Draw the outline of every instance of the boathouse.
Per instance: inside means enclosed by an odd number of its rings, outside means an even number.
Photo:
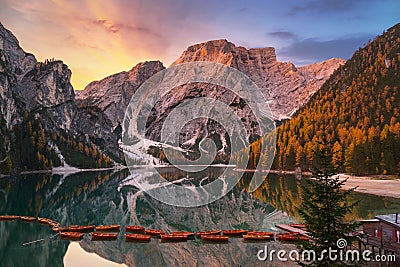
[[[364,235],[362,239],[364,245],[372,247],[373,250],[377,249],[380,253],[395,254],[396,256],[400,256],[400,217],[398,213],[395,214],[379,215],[373,219],[367,220],[361,220]]]

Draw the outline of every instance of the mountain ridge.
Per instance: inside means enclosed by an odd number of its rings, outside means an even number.
[[[315,63],[300,67],[296,67],[292,62],[281,62],[277,61],[274,47],[256,48],[247,48],[233,44],[225,39],[218,40],[213,40],[189,46],[172,64],[172,66],[182,63],[198,61],[206,61],[220,63],[237,69],[251,78],[260,89],[266,99],[270,103],[272,112],[278,118],[286,118],[301,106],[306,103],[310,96],[315,93],[326,79],[331,75],[334,70],[345,62],[344,60],[335,58],[320,62]],[[321,68],[312,69],[322,65],[326,66],[323,72],[317,72]]]
[[[123,156],[117,143],[121,133],[120,123],[123,118],[125,109],[134,93],[146,79],[165,68],[160,61],[150,61],[138,63],[130,70],[108,76],[98,81],[93,81],[82,91],[74,91],[70,81],[72,71],[62,61],[54,59],[38,62],[33,54],[25,52],[20,46],[17,38],[0,23],[0,56],[1,60],[0,73],[0,120],[4,122],[0,128],[0,140],[3,145],[0,150],[0,164],[6,165],[4,169],[10,170],[16,168],[21,170],[32,168],[18,162],[23,144],[14,144],[22,133],[28,137],[23,143],[33,139],[32,155],[25,159],[34,158],[40,168],[51,168],[60,164],[52,147],[58,145],[68,152],[64,152],[77,158],[69,164],[78,164],[86,158],[95,158],[96,163],[89,163],[101,166],[108,166],[111,161],[102,151],[118,162]],[[299,92],[297,96],[305,99],[315,91],[318,86],[318,77],[323,80],[329,75],[329,66],[335,68],[343,62],[339,60],[325,64],[326,69],[321,68],[315,73],[312,68],[296,67],[290,63],[280,63],[276,61],[275,51],[273,47],[248,49],[239,47],[225,40],[214,40],[188,47],[173,64],[194,60],[192,54],[202,49],[206,51],[199,54],[201,60],[214,55],[213,61],[235,67],[243,71],[258,83],[265,95],[269,95],[268,86],[261,81],[269,76],[261,71],[271,67],[270,74],[280,76],[282,84],[290,82],[290,77],[285,80],[285,76],[295,72],[295,80],[290,90]],[[275,110],[282,110],[285,117],[294,109],[277,105]],[[314,87],[303,92],[303,87],[308,81],[315,82]],[[294,111],[303,104],[295,103]],[[195,88],[207,91],[208,88]],[[286,90],[278,93],[285,94]],[[36,132],[40,132],[40,139]],[[158,124],[152,127],[159,128]]]
[[[49,59],[39,63],[34,55],[25,52],[20,46],[17,38],[0,23],[0,118],[1,122],[0,131],[0,165],[1,173],[6,173],[40,169],[49,169],[64,164],[63,159],[56,152],[62,147],[68,163],[83,167],[110,166],[110,159],[100,151],[92,141],[85,137],[81,131],[76,117],[78,109],[75,103],[75,93],[70,82],[72,71],[60,60]]]
[[[337,69],[316,94],[312,96],[309,102],[298,110],[291,119],[277,129],[277,151],[273,168],[290,170],[296,167],[308,170],[315,164],[314,155],[318,153],[320,139],[324,134],[331,147],[333,155],[332,163],[339,171],[361,175],[400,174],[400,98],[399,94],[400,74],[400,23],[390,28],[364,47],[357,50],[345,64]],[[253,144],[253,150],[261,144]],[[251,152],[253,158],[258,157],[255,153]],[[268,142],[268,136],[264,141]]]

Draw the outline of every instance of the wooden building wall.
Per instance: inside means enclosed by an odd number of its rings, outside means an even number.
[[[396,252],[396,254],[400,254],[400,243],[397,243],[394,235],[394,231],[396,230],[400,231],[400,227],[396,227],[393,225],[384,221],[377,222],[363,222],[363,230],[366,235],[367,233],[367,238],[370,244],[377,246],[379,246],[384,249],[389,249]],[[378,229],[380,232],[380,236],[376,237],[375,234],[375,229]]]

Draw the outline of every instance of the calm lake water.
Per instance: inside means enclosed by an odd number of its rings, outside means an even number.
[[[243,228],[257,230],[276,231],[274,225],[278,223],[291,223],[299,220],[296,210],[299,204],[301,189],[304,179],[298,180],[289,175],[282,176],[270,174],[259,189],[251,194],[244,189],[250,178],[246,175],[233,190],[224,197],[206,206],[194,208],[182,208],[166,205],[156,200],[132,185],[132,180],[153,175],[147,168],[138,168],[132,177],[128,171],[87,172],[69,175],[34,174],[21,176],[11,179],[0,179],[0,214],[12,214],[51,218],[65,225],[77,224],[88,225],[121,224],[121,229],[126,225],[132,224],[169,231],[177,230],[198,231],[202,230]],[[122,230],[117,241],[90,241],[90,235],[86,235],[82,241],[76,242],[61,240],[47,226],[17,221],[0,222],[0,266],[112,266],[122,264],[135,266],[291,266],[286,263],[272,262],[259,262],[256,255],[259,250],[264,248],[265,243],[245,243],[240,239],[231,238],[228,244],[204,244],[198,240],[191,240],[186,243],[162,243],[157,239],[152,239],[150,243],[125,243]],[[353,199],[361,201],[351,216],[356,219],[371,218],[378,214],[392,213],[400,209],[400,199],[353,193]],[[207,176],[210,182],[222,172],[224,168],[210,168],[203,172],[194,174],[165,168],[161,171],[167,180],[187,179],[184,184],[197,184]],[[293,249],[294,245],[271,241],[267,243],[269,249]],[[22,245],[27,242],[44,239],[29,245]]]

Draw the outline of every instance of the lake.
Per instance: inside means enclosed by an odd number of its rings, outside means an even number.
[[[194,208],[186,208],[170,206],[155,199],[135,187],[132,180],[152,176],[151,170],[138,167],[132,177],[127,170],[119,171],[87,172],[66,175],[34,174],[0,179],[0,214],[12,214],[51,218],[65,225],[91,225],[120,224],[122,230],[116,241],[90,241],[90,235],[86,235],[81,242],[72,242],[59,239],[48,226],[18,221],[0,222],[0,266],[117,266],[121,264],[132,266],[255,266],[291,266],[286,263],[268,263],[257,261],[257,252],[264,247],[264,243],[246,243],[238,238],[231,238],[228,244],[204,244],[199,240],[190,240],[186,243],[162,243],[157,238],[148,243],[126,243],[123,236],[124,226],[129,224],[171,231],[175,230],[194,231],[241,228],[268,231],[276,231],[274,225],[278,223],[290,223],[299,221],[297,209],[300,203],[301,186],[305,183],[305,179],[297,179],[293,176],[269,174],[260,188],[251,194],[245,190],[251,174],[247,173],[227,195],[208,205]],[[361,201],[350,217],[356,219],[371,218],[377,214],[394,213],[400,209],[400,199],[357,193],[353,193],[352,199]],[[185,186],[211,182],[225,169],[213,167],[198,173],[188,173],[168,168],[160,169],[161,174],[169,181],[183,179],[181,184]],[[272,241],[267,243],[269,249],[294,249],[293,244]],[[42,240],[25,246],[24,244],[36,240]]]

